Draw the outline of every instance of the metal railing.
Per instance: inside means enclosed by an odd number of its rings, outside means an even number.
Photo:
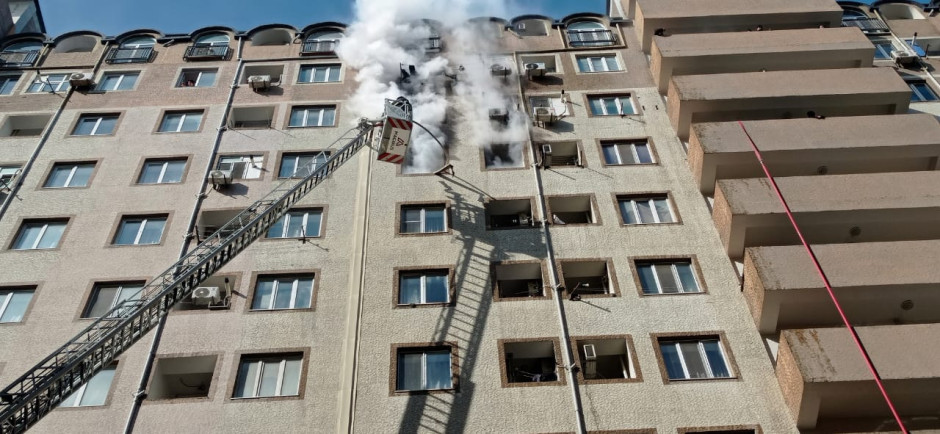
[[[857,27],[865,33],[889,33],[890,29],[884,22],[877,18],[850,18],[842,20],[842,27]]]
[[[615,45],[616,39],[612,31],[608,30],[570,30],[567,33],[570,47],[603,46]]]
[[[117,47],[111,49],[107,55],[105,61],[108,63],[145,63],[151,61],[155,52],[153,47],[133,48],[121,48]]]
[[[426,48],[426,50],[442,50],[442,41],[440,36],[433,36],[428,38]]]
[[[231,51],[230,47],[226,46],[217,46],[209,45],[195,44],[188,47],[184,55],[185,59],[193,60],[212,59],[226,59]]]
[[[0,392],[0,434],[20,433],[36,423],[73,392],[157,325],[173,306],[186,297],[200,284],[261,236],[297,202],[326,179],[368,143],[376,122],[362,119],[353,138],[344,137],[338,140],[349,140],[348,144],[338,150],[301,180],[289,179],[237,215],[179,260],[144,286],[137,295],[118,304],[93,322],[75,337],[40,362]]]
[[[22,52],[0,52],[0,67],[24,67],[33,66],[39,55],[39,51],[24,51]]]
[[[304,42],[302,49],[301,54],[309,54],[330,53],[334,52],[338,42],[333,40],[327,41],[308,41]]]

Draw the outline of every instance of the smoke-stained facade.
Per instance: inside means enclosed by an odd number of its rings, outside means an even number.
[[[581,13],[559,19],[514,13],[495,1],[362,1],[352,23],[316,23],[301,29],[275,23],[244,31],[216,26],[174,35],[146,28],[111,37],[84,30],[58,36],[18,35],[0,41],[4,62],[0,67],[0,239],[0,383],[9,383],[101,315],[135,297],[136,290],[244,208],[347,143],[360,119],[380,119],[386,99],[408,98],[417,124],[403,165],[377,161],[377,149],[365,149],[311,193],[256,242],[169,312],[165,323],[123,354],[32,428],[37,432],[576,432],[679,433],[708,432],[864,432],[898,430],[758,165],[750,141],[759,147],[910,429],[937,430],[935,357],[936,287],[937,160],[940,156],[938,87],[930,54],[940,47],[940,21],[933,9],[895,2],[866,6],[828,1],[644,0],[609,2],[607,15]]]

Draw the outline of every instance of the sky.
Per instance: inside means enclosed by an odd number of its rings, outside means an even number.
[[[88,7],[89,2],[77,0],[39,0],[49,37],[54,37],[73,30],[93,30],[108,36],[115,36],[127,31],[142,28],[151,28],[166,33],[189,33],[201,27],[219,25],[231,27],[237,30],[248,30],[259,25],[275,23],[286,24],[301,28],[313,23],[325,21],[352,22],[353,0],[150,0],[94,0],[94,7]],[[573,13],[582,12],[605,13],[606,0],[506,0],[510,10],[517,10],[521,14],[541,14],[557,19]]]

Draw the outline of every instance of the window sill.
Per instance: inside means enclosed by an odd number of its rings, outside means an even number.
[[[702,378],[680,378],[674,379],[666,377],[664,379],[666,383],[691,383],[698,382],[719,381],[738,380],[739,378],[735,376],[729,377]]]
[[[276,313],[299,312],[310,312],[314,311],[314,307],[306,307],[302,308],[292,308],[270,309],[252,309],[250,308],[246,311],[249,313]]]
[[[294,126],[288,125],[287,128],[290,129],[295,129],[316,128],[331,128],[336,126],[334,125],[320,125],[300,126]]]
[[[404,304],[396,303],[395,306],[396,309],[408,309],[419,308],[450,307],[454,305],[454,303],[449,301],[447,302],[423,303],[414,303]]]
[[[413,390],[393,390],[391,394],[393,396],[407,396],[419,395],[442,394],[458,393],[457,389],[452,387],[453,388],[439,389]]]
[[[641,296],[649,296],[653,297],[662,296],[681,296],[696,295],[700,295],[707,294],[707,291],[689,292],[667,293],[647,293],[641,291]]]
[[[232,397],[227,400],[229,402],[234,403],[243,402],[241,403],[252,402],[279,401],[284,400],[292,400],[303,399],[303,394],[297,395],[275,396],[244,397]]]

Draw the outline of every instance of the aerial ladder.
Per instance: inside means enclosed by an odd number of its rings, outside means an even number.
[[[187,298],[196,287],[259,238],[295,204],[364,148],[371,145],[374,128],[382,127],[378,150],[379,160],[400,163],[408,146],[413,125],[411,103],[402,96],[395,100],[385,100],[385,114],[378,120],[361,119],[356,127],[350,130],[355,135],[323,163],[318,164],[316,159],[241,212],[148,283],[134,296],[115,306],[0,392],[0,434],[20,433],[32,426],[157,325],[173,306]]]

